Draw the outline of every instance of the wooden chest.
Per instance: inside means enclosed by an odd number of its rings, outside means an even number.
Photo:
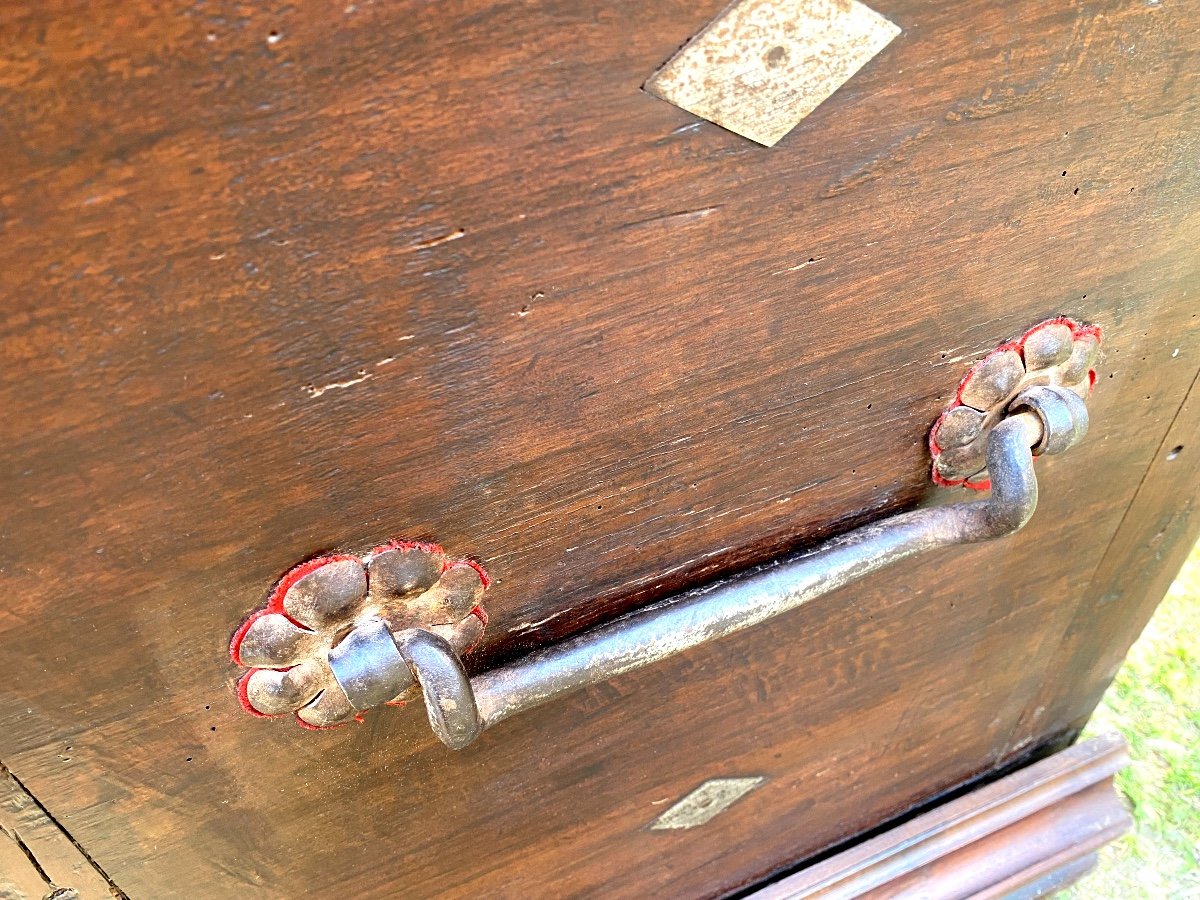
[[[1,11],[0,406],[5,418],[0,539],[0,753],[15,799],[53,838],[79,883],[131,897],[720,897],[755,886],[959,790],[1071,745],[1197,535],[1200,339],[1200,9],[1166,0],[1094,2],[871,0],[901,33],[773,147],[765,148],[641,90],[656,70],[721,11],[722,1],[160,2],[11,2]],[[893,516],[975,497],[931,482],[929,432],[972,364],[1041,321],[1061,316],[1104,328],[1085,441],[1037,463],[1041,504],[1027,528],[992,542],[930,550],[753,626],[578,689],[496,725],[457,753],[436,740],[419,701],[320,732],[244,713],[229,639],[285,572],[313,557],[364,554],[392,539],[431,541],[487,570],[486,632],[463,661],[479,677],[655,604]],[[688,827],[654,827],[686,798],[720,810]],[[66,882],[42,859],[47,891]]]

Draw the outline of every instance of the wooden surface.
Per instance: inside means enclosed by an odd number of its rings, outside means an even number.
[[[1127,830],[1133,823],[1114,787],[1113,775],[1130,763],[1122,738],[1107,735],[1058,753],[941,805],[913,819],[749,895],[754,900],[778,900],[875,898],[879,900],[961,900],[965,898],[1008,898],[1022,888],[1041,885],[1051,876],[1066,870],[1078,874],[1075,863],[1092,858],[1098,848]]]
[[[1082,728],[1091,709],[1098,703],[1140,630],[1130,624],[1147,621],[1200,536],[1196,485],[1200,484],[1200,375],[1171,422],[1138,489],[1100,563],[1091,576],[1080,603],[1074,608],[1057,649],[1046,660],[1047,680],[1026,707],[1015,736],[1018,743],[1030,744],[1052,734],[1063,744]]]
[[[1070,738],[1148,615],[1195,525],[1195,482],[1172,478],[1161,448],[1195,444],[1195,419],[1178,413],[1199,368],[1200,22],[1187,5],[875,2],[905,33],[770,151],[640,92],[645,81],[722,3],[474,2],[426,4],[6,4],[0,126],[0,407],[5,415],[0,542],[0,759],[129,897],[340,896],[520,895],[709,896],[744,886],[1015,758],[1033,757]],[[1039,461],[1043,503],[1029,529],[1004,543],[912,563],[766,625],[513,719],[458,756],[437,745],[417,712],[395,709],[325,735],[252,719],[237,709],[225,647],[232,631],[288,566],[320,551],[425,535],[488,565],[492,624],[473,667],[509,658],[654,598],[934,497],[924,435],[972,359],[1056,312],[1103,323],[1108,337],[1088,443],[1064,458]],[[711,777],[760,777],[764,785],[696,830],[648,831],[657,814]]]
[[[12,774],[0,767],[0,897],[10,900],[122,900],[124,896],[84,852]]]

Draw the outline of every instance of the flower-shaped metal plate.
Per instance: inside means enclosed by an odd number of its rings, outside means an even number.
[[[971,368],[959,385],[954,401],[941,415],[931,430],[929,444],[933,461],[932,478],[938,485],[961,486],[984,491],[991,486],[986,465],[987,438],[993,428],[1005,415],[1012,400],[1025,389],[1037,385],[1052,385],[1067,388],[1086,400],[1096,379],[1095,368],[1101,337],[1100,326],[1082,324],[1063,316],[1040,323],[1020,338],[999,347]]]
[[[450,561],[438,545],[396,540],[371,551],[367,556],[335,555],[313,559],[292,569],[277,583],[264,608],[252,614],[234,634],[229,648],[234,663],[251,669],[238,682],[238,695],[244,708],[253,715],[271,717],[294,712],[300,725],[319,729],[361,718],[361,710],[354,706],[331,669],[330,657],[347,638],[384,627],[391,633],[418,627],[442,636],[459,655],[474,646],[482,636],[487,618],[479,602],[489,582],[483,567],[471,561]],[[390,704],[401,705],[420,689],[406,674]]]

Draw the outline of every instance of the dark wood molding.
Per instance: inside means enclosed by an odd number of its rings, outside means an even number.
[[[754,900],[799,900],[803,898],[917,898],[935,900],[966,898],[1039,897],[1070,884],[1093,866],[1096,850],[1128,829],[1132,821],[1114,789],[1113,775],[1130,762],[1123,739],[1110,734],[1070,748],[949,802],[832,857],[751,894]]]

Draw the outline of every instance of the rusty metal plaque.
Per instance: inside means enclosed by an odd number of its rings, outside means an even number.
[[[732,4],[653,75],[644,87],[647,91],[694,114],[765,146],[773,146],[887,45],[901,30],[892,22],[856,0],[741,0]]]

